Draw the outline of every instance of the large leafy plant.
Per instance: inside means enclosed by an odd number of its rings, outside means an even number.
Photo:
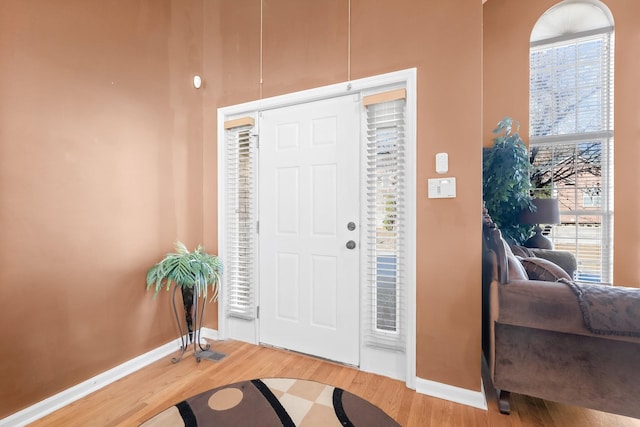
[[[519,134],[519,124],[508,117],[501,120],[493,131],[496,136],[493,140],[493,146],[483,148],[483,198],[485,206],[494,222],[499,228],[506,239],[514,243],[521,244],[531,235],[532,226],[519,224],[519,216],[524,209],[535,210],[530,193],[531,186],[530,179],[530,165],[527,147]]]
[[[191,253],[182,242],[178,241],[174,244],[176,252],[167,254],[163,259],[148,270],[146,278],[147,290],[155,286],[155,296],[164,285],[168,291],[172,283],[183,289],[195,290],[197,295],[207,298],[209,287],[212,293],[211,301],[217,300],[220,279],[223,269],[222,263],[218,257],[206,253],[201,244]]]

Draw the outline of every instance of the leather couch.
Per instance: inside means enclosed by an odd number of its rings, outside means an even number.
[[[497,389],[500,412],[509,413],[509,396],[512,392],[583,407],[640,418],[640,289],[601,285],[575,284],[565,270],[548,261],[541,261],[531,257],[516,257],[485,212],[483,224],[483,351],[490,369],[493,385]]]

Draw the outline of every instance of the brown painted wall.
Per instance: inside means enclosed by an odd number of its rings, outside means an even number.
[[[640,288],[640,226],[637,213],[640,208],[640,198],[637,190],[640,186],[640,169],[636,166],[640,155],[640,98],[636,95],[637,80],[640,73],[640,56],[636,54],[640,31],[638,24],[640,17],[640,3],[623,0],[603,0],[613,14],[615,25],[615,50],[614,127],[615,131],[614,154],[614,284]],[[491,131],[503,116],[508,115],[521,121],[521,135],[528,135],[529,60],[528,55],[530,33],[537,19],[557,2],[553,0],[543,0],[532,2],[517,2],[510,0],[490,0],[484,6],[483,115],[483,143],[488,146],[491,142]]]
[[[192,246],[202,241],[214,253],[217,249],[216,112],[220,107],[343,81],[358,78],[411,67],[418,67],[417,234],[418,376],[473,390],[480,390],[480,230],[482,5],[476,0],[351,1],[351,63],[348,58],[349,3],[345,0],[302,2],[263,0],[262,85],[260,81],[260,0],[115,0],[108,2],[66,1],[63,7],[33,0],[9,0],[0,3],[0,184],[0,221],[3,244],[0,248],[1,377],[0,418],[169,341],[175,337],[166,293],[155,301],[143,290],[144,272],[179,238]],[[435,176],[434,155],[442,150],[450,153],[450,176],[456,176],[458,197],[451,200],[427,199],[427,179]],[[202,74],[205,83],[198,92],[191,87],[192,74]],[[206,326],[217,328],[216,307],[211,305]]]
[[[353,79],[410,67],[418,68],[417,167],[417,370],[418,377],[473,390],[480,390],[479,354],[480,350],[480,234],[478,212],[481,205],[481,115],[482,5],[476,1],[421,1],[401,2],[352,0],[351,61]],[[435,154],[439,152],[449,152],[449,175],[457,178],[457,198],[447,200],[426,198],[428,178],[435,178]]]
[[[263,96],[267,97],[340,82],[348,80],[347,62],[348,0],[327,0],[307,2],[280,0],[264,0],[263,5]]]
[[[0,270],[0,418],[54,394],[165,343],[176,336],[166,293],[156,300],[143,290],[145,270],[171,248],[177,237],[192,247],[202,239],[202,100],[191,84],[191,75],[202,66],[202,0],[133,0],[44,2],[32,0],[3,0],[0,4]]]

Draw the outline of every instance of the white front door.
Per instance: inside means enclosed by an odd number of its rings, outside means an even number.
[[[360,103],[357,94],[264,111],[260,116],[259,181],[260,342],[353,365],[359,365],[359,284],[360,212],[359,177]]]

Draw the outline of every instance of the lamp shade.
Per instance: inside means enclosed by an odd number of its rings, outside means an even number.
[[[532,201],[533,205],[537,208],[535,212],[532,212],[527,209],[523,210],[520,215],[520,224],[531,224],[535,225],[540,224],[560,224],[560,219],[558,199],[552,198],[546,198],[544,199],[533,199]]]

